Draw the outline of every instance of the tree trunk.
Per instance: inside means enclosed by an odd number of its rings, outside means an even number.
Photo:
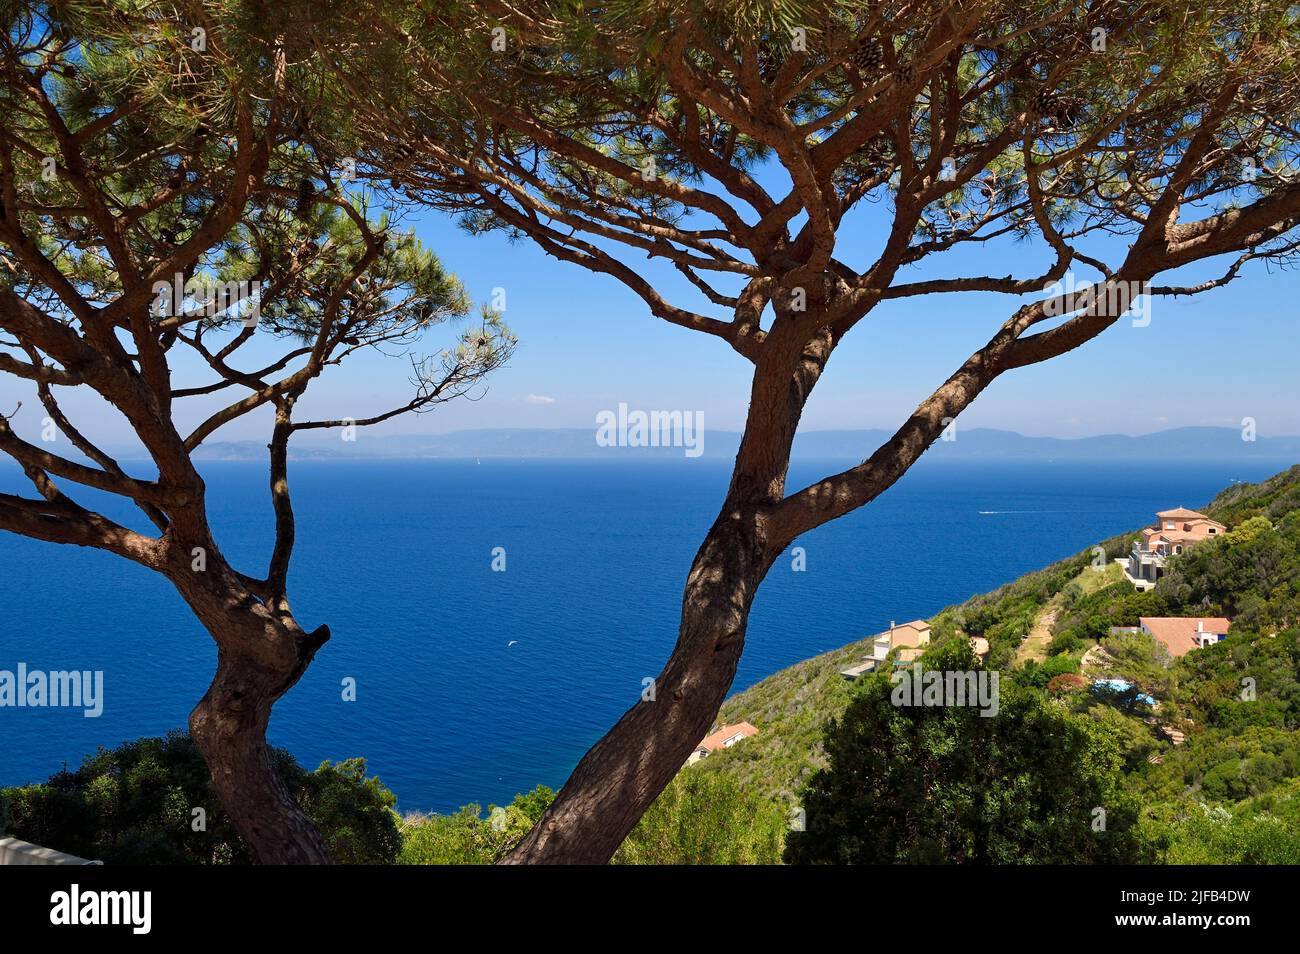
[[[684,764],[695,745],[707,732],[732,682],[743,647],[745,631],[753,596],[771,561],[765,554],[758,517],[729,502],[707,535],[693,563],[685,589],[679,637],[666,666],[655,682],[653,700],[640,701],[583,757],[548,812],[503,862],[507,864],[571,863],[600,864],[607,862],[646,810]]]
[[[282,600],[273,608],[257,600],[239,584],[221,561],[204,572],[177,571],[171,579],[217,644],[218,669],[209,688],[189,717],[191,735],[209,768],[217,794],[230,819],[260,864],[329,864],[330,858],[318,830],[296,804],[274,768],[266,734],[273,705],[298,681],[330,634],[325,625],[308,634],[299,627]]]
[[[210,770],[217,796],[240,834],[261,864],[330,864],[329,856],[318,830],[296,804],[274,767],[266,735],[272,706],[284,693],[250,660],[240,660],[220,650],[217,673],[205,696],[190,714],[190,731]]]
[[[655,699],[637,704],[583,757],[548,811],[503,862],[508,864],[571,863],[603,864],[609,860],[633,827],[684,764],[691,751],[707,733],[733,681],[742,650],[753,597],[784,543],[770,539],[769,508],[782,499],[793,439],[804,406],[834,346],[830,331],[809,312],[802,327],[790,317],[783,299],[772,304],[785,319],[769,333],[752,382],[748,416],[725,504],[696,556],[686,583],[678,641],[655,685]]]

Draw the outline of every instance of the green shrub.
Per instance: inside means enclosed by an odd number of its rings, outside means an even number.
[[[1017,681],[1024,685],[1029,685],[1039,688],[1045,688],[1055,677],[1065,674],[1077,673],[1079,669],[1079,660],[1069,655],[1050,656],[1040,663],[1035,663],[1031,660],[1017,676]]]
[[[765,799],[746,793],[736,781],[727,776],[690,767],[681,771],[661,794],[620,847],[613,860],[617,864],[696,864],[715,865],[780,863],[788,820],[781,808]]]
[[[1261,864],[1300,865],[1300,819],[1293,808],[1283,815],[1244,807],[1233,810],[1200,802],[1164,811],[1162,818],[1143,822],[1143,834],[1159,851],[1161,863],[1175,865],[1244,865]]]
[[[973,706],[895,706],[890,681],[885,675],[870,676],[841,719],[828,727],[824,740],[830,767],[816,773],[805,791],[806,830],[789,834],[785,858],[792,863],[1117,863],[1143,860],[1147,853],[1137,837],[1137,800],[1122,789],[1121,752],[1107,727],[1047,701],[1037,690],[1001,683],[999,712],[989,718]],[[933,669],[965,671],[977,668],[970,650],[958,641],[928,660]],[[1106,810],[1104,831],[1095,826],[1097,806]]]
[[[539,786],[529,793],[518,795],[510,805],[501,808],[489,806],[486,815],[478,804],[466,805],[454,814],[411,815],[402,824],[402,846],[397,859],[399,864],[442,865],[484,865],[496,863],[517,844],[539,819],[554,799],[556,793],[544,786]]]
[[[207,766],[188,734],[176,731],[163,738],[145,738],[88,756],[78,770],[58,772],[45,783],[0,790],[2,830],[24,840],[109,864],[196,864],[249,863],[253,858],[215,796]],[[400,843],[393,794],[376,778],[367,779],[364,759],[352,759],[333,765],[326,761],[313,773],[306,772],[287,751],[272,749],[273,763],[295,800],[317,826],[334,860],[340,863],[389,863],[395,859]]]

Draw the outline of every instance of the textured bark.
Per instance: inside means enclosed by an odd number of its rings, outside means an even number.
[[[546,254],[618,280],[666,322],[722,339],[755,366],[745,433],[722,514],[698,554],[685,593],[678,643],[660,679],[658,701],[636,706],[586,755],[546,815],[509,861],[604,861],[709,724],[734,672],[751,599],[770,561],[792,540],[875,499],[1002,373],[1055,358],[1097,336],[1121,317],[1113,309],[1077,306],[1049,290],[1074,269],[1088,267],[1113,290],[1142,287],[1159,272],[1229,254],[1238,256],[1223,277],[1183,287],[1153,287],[1153,295],[1197,294],[1226,284],[1253,258],[1284,260],[1300,249],[1300,185],[1283,177],[1239,208],[1236,159],[1275,139],[1298,105],[1271,13],[1229,23],[1195,6],[1144,5],[1141,17],[1106,16],[1110,42],[1149,53],[1150,60],[1112,60],[1113,70],[1093,71],[1089,36],[1066,3],[1027,23],[1020,9],[973,4],[936,12],[922,3],[889,19],[832,14],[815,56],[791,55],[767,70],[764,45],[690,6],[559,16],[550,4],[485,2],[463,14],[483,29],[502,21],[555,50],[580,40],[589,54],[575,71],[521,69],[528,97],[476,54],[420,42],[443,24],[417,25],[395,4],[352,18],[334,60],[343,88],[369,108],[356,118],[376,142],[419,144],[383,175],[436,209],[471,209],[532,239]],[[835,345],[882,301],[960,292],[1032,296],[862,463],[785,494],[790,445],[806,401]],[[1026,274],[979,273],[895,282],[903,268],[944,261],[945,252],[1027,233],[1040,236],[1053,261]],[[592,142],[590,129],[613,121],[662,146],[701,176],[651,176]],[[894,209],[887,229],[851,252],[875,256],[864,269],[835,256],[842,220],[887,185]],[[714,307],[735,309],[730,322],[674,303],[632,261],[642,255],[671,262]],[[570,103],[573,85],[607,78],[611,96],[595,112],[558,125],[539,103]],[[877,32],[884,34],[882,72],[831,69]],[[761,143],[786,176],[757,181],[740,137]],[[1024,92],[1066,89],[1080,105],[1063,124],[1039,95],[1021,106]],[[1109,233],[1129,239],[1122,263],[1085,253],[1086,239]],[[687,106],[671,116],[646,105],[641,77]],[[463,112],[484,118],[454,144],[442,136],[446,116]],[[1055,211],[1091,195],[1086,218],[1062,233]],[[364,48],[388,51],[391,36],[403,37],[400,56],[361,57],[354,37],[365,35]],[[1287,91],[1262,117],[1245,90]],[[647,29],[667,37],[650,57],[641,41]],[[628,206],[627,194],[652,197],[656,212]],[[715,278],[721,274],[745,286],[734,298]],[[391,89],[387,106],[373,97],[375,86]],[[658,214],[658,205],[683,211],[679,219]],[[1114,187],[1118,161],[1126,188]]]
[[[728,506],[712,527],[694,561],[685,590],[678,640],[663,672],[656,678],[654,700],[637,703],[582,759],[546,815],[505,860],[505,864],[605,864],[640,818],[685,762],[692,749],[707,732],[733,680],[742,649],[749,612],[757,585],[770,564],[760,543],[761,533],[754,516]]]
[[[743,647],[752,602],[763,577],[789,540],[771,538],[773,508],[783,497],[792,444],[803,409],[833,347],[832,338],[816,315],[803,313],[809,331],[801,333],[781,299],[773,304],[786,323],[769,335],[753,376],[748,416],[726,500],[694,560],[685,587],[678,641],[655,685],[655,699],[637,704],[584,756],[544,817],[504,861],[509,864],[558,863],[605,863],[707,733],[733,681]]]
[[[49,419],[81,456],[71,460],[52,444],[27,442],[11,425],[8,407],[0,411],[0,455],[15,461],[34,487],[34,496],[0,492],[0,531],[112,552],[161,574],[174,584],[217,645],[219,667],[210,689],[191,716],[191,727],[229,816],[261,862],[326,862],[322,841],[276,777],[265,736],[272,706],[300,677],[329,631],[304,632],[294,619],[287,596],[296,525],[288,485],[288,441],[296,430],[371,425],[463,396],[509,358],[515,340],[502,323],[486,316],[476,344],[443,361],[413,360],[414,396],[397,407],[356,419],[294,421],[294,403],[322,374],[360,349],[405,353],[414,338],[467,308],[450,280],[415,281],[434,260],[414,256],[336,184],[299,196],[299,212],[327,208],[348,221],[347,237],[303,213],[274,236],[259,234],[261,212],[281,207],[286,182],[307,182],[304,154],[337,152],[323,134],[336,105],[319,99],[290,67],[283,35],[274,31],[226,44],[247,26],[235,12],[192,0],[170,4],[173,21],[204,23],[211,37],[200,68],[173,77],[168,20],[127,5],[14,5],[0,89],[22,114],[0,134],[0,249],[5,278],[0,293],[0,373],[33,385]],[[192,453],[221,427],[264,408],[276,411],[269,451],[275,541],[265,578],[238,572],[220,557]],[[259,309],[314,302],[297,335],[269,360],[256,321],[235,331],[244,310],[229,302],[174,301],[160,309],[159,286],[199,277],[231,241],[260,278]],[[55,387],[93,393],[128,423],[158,474],[154,480],[134,478],[60,407]],[[76,487],[92,488],[134,504],[158,533],[148,536],[78,503]],[[199,396],[219,402],[186,436],[177,402]],[[207,370],[188,387],[174,377],[171,355],[185,353]],[[52,170],[59,185],[43,192],[25,188]],[[87,43],[101,52],[96,70],[83,68]],[[125,86],[111,63],[132,63]],[[120,155],[153,157],[150,162],[105,160]],[[89,256],[52,254],[73,244]],[[81,266],[92,259],[104,267],[93,276]],[[259,340],[256,359],[241,348]],[[183,240],[167,229],[184,221]],[[78,84],[50,82],[77,73]]]
[[[208,691],[190,715],[189,724],[194,739],[211,772],[215,790],[232,822],[261,864],[326,864],[331,863],[324,842],[313,824],[297,806],[273,766],[266,735],[271,709],[284,691],[251,661],[221,653],[217,673]]]
[[[211,772],[216,793],[235,827],[261,864],[327,864],[331,862],[319,831],[297,806],[274,768],[266,734],[273,705],[297,682],[330,634],[326,626],[305,634],[282,603],[277,611],[252,597],[223,567],[202,573],[181,572],[172,579],[218,645],[218,669],[209,688],[189,717],[190,731]]]

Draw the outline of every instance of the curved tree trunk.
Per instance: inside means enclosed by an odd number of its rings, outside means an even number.
[[[753,596],[770,563],[764,552],[758,518],[729,504],[710,530],[693,563],[686,585],[678,640],[663,672],[656,679],[653,701],[640,701],[582,758],[549,811],[502,863],[510,864],[565,863],[605,864],[640,818],[685,762],[696,743],[706,734],[732,682],[741,653]]]
[[[665,668],[655,682],[655,701],[643,701],[633,708],[582,758],[547,813],[504,860],[506,864],[563,863],[606,863],[651,804],[681,768],[696,744],[706,735],[732,683],[743,647],[752,600],[768,570],[787,542],[771,520],[773,505],[782,499],[793,439],[801,413],[833,347],[832,334],[813,314],[803,330],[791,321],[775,327],[768,336],[753,378],[748,416],[726,500],[695,558],[685,587],[679,636]],[[779,313],[789,317],[783,300],[772,302]]]
[[[252,661],[233,656],[219,650],[218,670],[207,692],[190,715],[189,724],[192,735],[209,768],[217,794],[237,830],[262,864],[327,864],[331,862],[319,832],[294,801],[274,767],[266,735],[272,706],[289,687]]]
[[[306,634],[297,624],[283,599],[260,602],[238,581],[214,551],[207,571],[191,573],[188,566],[170,575],[174,583],[218,646],[218,663],[213,682],[189,717],[190,732],[209,768],[217,794],[228,815],[260,864],[328,864],[330,860],[320,833],[296,804],[274,768],[266,734],[273,705],[300,679],[321,646],[331,637],[327,626]]]

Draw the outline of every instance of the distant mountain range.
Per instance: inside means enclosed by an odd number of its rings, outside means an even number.
[[[955,441],[937,440],[926,457],[934,459],[1002,460],[1194,460],[1283,459],[1300,462],[1300,437],[1263,437],[1246,442],[1237,428],[1187,427],[1138,436],[1106,435],[1076,439],[1031,437],[1010,431],[982,428],[957,431]],[[550,429],[500,429],[465,430],[439,435],[371,435],[360,430],[355,441],[296,440],[290,445],[291,457],[301,460],[468,458],[547,459],[681,459],[687,455],[682,447],[606,447],[597,445],[594,428]],[[863,459],[892,434],[884,429],[810,431],[797,436],[794,446],[794,459]],[[255,441],[204,443],[195,455],[202,460],[265,460],[266,443]],[[734,459],[741,436],[737,432],[707,430],[704,434],[702,458]]]

